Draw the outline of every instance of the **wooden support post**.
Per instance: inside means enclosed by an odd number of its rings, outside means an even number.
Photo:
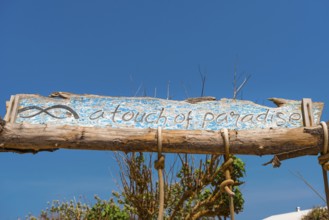
[[[321,122],[321,124],[323,131],[323,143],[321,151],[321,155],[319,158],[319,162],[321,166],[323,177],[325,192],[326,195],[327,211],[329,215],[329,191],[328,176],[326,168],[327,168],[328,161],[328,157],[329,137],[328,126],[325,122]],[[323,160],[324,159],[326,160]]]

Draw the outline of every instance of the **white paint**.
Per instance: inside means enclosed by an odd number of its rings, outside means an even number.
[[[307,215],[312,209],[305,210],[301,211],[299,206],[298,208],[297,206],[297,210],[294,212],[287,213],[283,214],[274,215],[266,218],[262,220],[301,220],[303,216]]]

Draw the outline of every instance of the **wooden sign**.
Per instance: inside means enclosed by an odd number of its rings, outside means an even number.
[[[324,103],[314,103],[309,99],[302,102],[282,99],[271,99],[278,107],[274,108],[260,105],[247,101],[225,99],[219,100],[204,98],[189,99],[184,101],[176,101],[153,98],[117,97],[109,97],[90,95],[78,95],[60,92],[47,97],[36,95],[13,95],[7,105],[7,113],[4,120],[0,120],[0,152],[36,153],[40,151],[51,151],[62,148],[70,149],[107,150],[116,150],[128,152],[157,152],[158,130],[159,125],[163,128],[161,134],[163,153],[223,154],[225,150],[221,132],[221,128],[229,128],[230,153],[235,154],[261,155],[274,154],[281,160],[306,155],[314,155],[321,151],[323,144],[323,129],[319,124]]]
[[[145,97],[110,97],[91,95],[78,95],[63,93],[58,93],[57,97],[45,97],[37,95],[32,95],[22,94],[13,96],[8,104],[8,109],[5,120],[14,123],[80,126],[85,127],[116,128],[155,129],[160,126],[164,129],[169,130],[211,130],[215,131],[224,128],[239,130],[244,130],[270,128],[294,128],[303,126],[303,118],[301,101],[284,100],[275,99],[281,101],[280,107],[274,108],[259,105],[249,101],[225,99],[192,103],[185,101],[176,101]],[[313,103],[312,112],[315,126],[319,124],[323,107],[323,103]]]

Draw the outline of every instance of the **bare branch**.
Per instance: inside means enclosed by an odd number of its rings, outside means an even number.
[[[248,75],[236,90],[234,93],[235,97],[234,98],[235,100],[237,96],[240,91],[246,84],[251,77],[250,74],[249,77]]]
[[[199,71],[201,79],[201,97],[205,96],[204,95],[205,86],[206,78],[207,71],[203,71],[206,73],[204,75],[203,72],[202,73],[201,68],[199,64]]]
[[[167,86],[167,100],[171,99],[170,98],[170,81],[168,81]]]
[[[182,81],[182,84],[185,94],[187,100],[189,98],[189,94],[187,89],[184,83]]]
[[[326,201],[316,189],[304,178],[300,172],[297,172],[295,173],[291,171],[289,172],[291,173],[298,178],[304,182],[318,197],[325,203],[326,203]]]
[[[237,66],[235,63],[234,67],[233,80],[233,99],[237,99],[237,97],[239,93],[249,80],[251,77],[251,75],[246,76],[240,85],[238,87],[238,82],[242,76],[243,75],[238,76],[237,73]]]
[[[138,94],[143,85],[143,83],[141,83],[134,95],[135,98]]]

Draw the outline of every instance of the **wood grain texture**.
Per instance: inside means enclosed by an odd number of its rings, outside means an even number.
[[[37,95],[14,95],[8,105],[8,110],[5,121],[0,122],[0,151],[6,152],[29,153],[36,153],[40,151],[52,151],[63,148],[68,149],[91,150],[105,150],[131,152],[157,152],[157,128],[162,126],[163,153],[224,154],[224,144],[220,132],[221,128],[229,128],[230,152],[234,154],[257,155],[275,155],[280,160],[306,155],[313,155],[319,153],[322,145],[323,134],[322,127],[318,126],[323,108],[323,103],[312,103],[312,109],[315,127],[303,128],[302,105],[301,101],[272,98],[273,102],[280,107],[274,108],[259,105],[249,101],[233,100],[227,99],[217,100],[213,97],[207,97],[192,99],[185,101],[176,101],[151,98],[115,97],[88,95],[79,95],[62,92],[52,93],[50,98]]]
[[[51,151],[60,148],[70,149],[101,150],[106,150],[130,152],[157,152],[157,129],[130,129],[83,127],[75,126],[36,125],[28,124],[7,123],[1,126],[0,141],[1,150],[25,153],[33,153],[46,150]],[[289,158],[297,156],[310,155],[317,154],[321,150],[323,132],[321,126],[310,128],[295,128],[244,130],[239,131],[233,130],[229,130],[230,152],[234,154],[257,155],[270,155],[290,152]],[[168,153],[220,154],[224,154],[224,144],[221,136],[220,131],[182,130],[162,130],[163,152]]]

